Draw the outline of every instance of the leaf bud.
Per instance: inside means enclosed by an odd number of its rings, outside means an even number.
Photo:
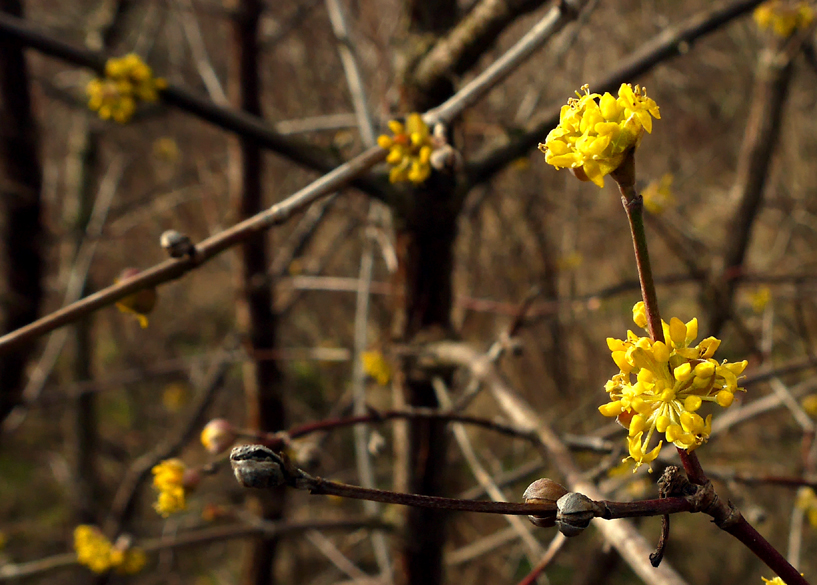
[[[557,514],[555,522],[561,533],[568,537],[576,536],[582,532],[589,524],[592,519],[602,513],[600,506],[583,494],[572,492],[561,497],[557,502]]]
[[[286,482],[283,467],[284,463],[280,456],[270,449],[261,445],[242,445],[232,449],[230,456],[230,462],[235,476],[238,482],[245,487],[256,488],[267,488],[281,486]]]
[[[172,258],[180,258],[188,255],[191,256],[195,254],[195,247],[188,236],[181,233],[175,230],[167,230],[160,235],[160,246],[165,249]]]
[[[546,478],[540,478],[528,486],[523,495],[524,502],[534,504],[555,502],[569,492],[566,488],[553,480]],[[530,515],[528,517],[531,523],[539,527],[551,527],[555,526],[555,518]]]

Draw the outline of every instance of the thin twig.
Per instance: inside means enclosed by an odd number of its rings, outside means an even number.
[[[471,472],[493,501],[500,502],[507,501],[505,496],[493,480],[491,476],[479,460],[463,424],[459,423],[452,423],[452,429],[456,440]],[[536,558],[544,555],[545,551],[532,533],[532,525],[514,517],[508,517],[507,521],[514,529],[528,550],[528,557],[532,565]],[[440,405],[443,409],[449,409],[454,405],[441,377],[434,377],[432,383]]]

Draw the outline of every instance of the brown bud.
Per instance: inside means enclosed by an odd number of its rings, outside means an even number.
[[[554,503],[569,492],[565,487],[554,481],[547,478],[541,478],[529,485],[523,495],[524,503]],[[551,527],[555,526],[555,518],[530,515],[528,518],[535,526],[542,527]]]

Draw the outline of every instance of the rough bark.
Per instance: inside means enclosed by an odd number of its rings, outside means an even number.
[[[281,373],[275,360],[252,358],[256,352],[268,355],[276,343],[276,318],[272,310],[272,286],[266,275],[269,263],[266,233],[261,233],[249,240],[240,249],[237,270],[237,324],[251,358],[243,366],[247,427],[262,431],[274,431],[284,428],[284,407],[281,386]],[[234,53],[229,88],[234,105],[251,114],[261,117],[258,32],[263,3],[259,0],[242,0],[234,4],[233,37]],[[238,222],[257,213],[264,208],[262,182],[263,163],[261,146],[253,139],[243,138],[230,143],[230,184],[231,198]],[[276,581],[274,569],[278,538],[255,538],[250,543],[242,580],[245,585],[270,585]],[[279,520],[283,514],[284,491],[280,490],[251,496],[247,504],[265,520]]]

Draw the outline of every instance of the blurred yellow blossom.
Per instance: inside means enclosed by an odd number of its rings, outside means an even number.
[[[103,120],[112,119],[120,123],[127,123],[135,113],[137,101],[154,102],[158,100],[158,92],[168,86],[164,79],[155,77],[150,67],[136,54],[132,53],[120,58],[110,58],[105,65],[105,77],[91,80],[86,89],[89,98],[88,107],[97,112]]]
[[[659,215],[676,204],[676,200],[671,188],[674,177],[669,173],[663,175],[659,181],[653,181],[643,190],[642,195],[645,209],[652,214]]]
[[[801,404],[803,408],[809,415],[813,416],[817,416],[817,394],[811,394],[806,396],[801,400]]]
[[[615,99],[609,92],[602,95],[589,93],[589,85],[582,86],[583,94],[577,92],[578,98],[570,98],[567,105],[562,106],[559,125],[550,132],[539,148],[545,155],[546,162],[557,168],[570,168],[579,179],[592,181],[601,188],[604,184],[604,177],[617,169],[623,161],[628,150],[638,146],[644,132],[650,133],[652,129],[652,118],[660,119],[659,109],[654,100],[647,97],[646,90],[637,85],[633,88],[630,84],[622,84]]]
[[[162,395],[162,402],[165,409],[170,412],[178,412],[189,402],[190,396],[190,391],[186,384],[179,382],[173,382],[165,386]]]
[[[656,432],[677,447],[692,451],[705,442],[711,433],[711,414],[704,419],[697,412],[705,401],[715,403],[725,408],[731,405],[738,387],[738,377],[748,365],[746,361],[734,363],[718,362],[712,358],[721,341],[711,336],[692,346],[698,335],[697,318],[685,323],[674,317],[669,324],[662,322],[666,342],[654,342],[648,337],[640,337],[628,330],[626,341],[608,337],[607,342],[613,360],[621,371],[604,385],[611,402],[598,407],[603,416],[614,417],[629,430],[628,444],[629,456],[636,464],[635,469],[656,459],[663,444],[663,439],[650,451],[649,446]],[[646,326],[646,315],[641,301],[633,307],[634,320],[638,326]]]
[[[421,184],[428,178],[431,172],[430,158],[435,144],[428,127],[419,113],[413,113],[407,116],[405,124],[395,120],[389,121],[388,126],[394,136],[380,135],[377,142],[380,147],[389,151],[386,161],[391,167],[389,178],[392,183],[409,181],[415,184]]]
[[[766,579],[765,577],[761,577],[764,582],[768,585],[786,585],[786,583],[779,577],[775,577],[772,579]]]
[[[165,517],[169,515],[186,509],[184,478],[187,467],[180,459],[167,459],[152,468],[153,478],[153,488],[159,492],[157,502],[153,505],[157,512]]]
[[[530,159],[527,157],[521,157],[514,160],[510,163],[510,168],[516,171],[525,171],[529,170],[531,166]]]
[[[154,309],[157,299],[156,288],[147,288],[138,291],[121,299],[114,304],[120,312],[135,315],[140,325],[143,329],[148,327],[148,320],[147,315]],[[126,268],[114,282],[117,283],[122,282],[139,274],[139,270],[135,268]]]
[[[108,540],[96,526],[86,525],[78,525],[74,531],[74,546],[78,563],[86,566],[94,572],[101,574],[113,569],[122,574],[136,574],[146,565],[147,557],[143,550],[135,547],[130,547],[130,538],[120,539],[115,546]]]
[[[579,251],[574,251],[556,260],[559,270],[567,271],[579,268],[583,263],[583,256]]]
[[[171,137],[167,136],[156,139],[153,143],[153,155],[158,159],[168,163],[175,163],[178,159],[180,155],[180,150],[176,141]]]
[[[754,312],[758,314],[762,313],[772,298],[771,291],[768,287],[761,287],[750,294],[750,301]]]
[[[788,37],[796,30],[804,29],[810,25],[814,19],[814,11],[807,1],[775,0],[770,0],[758,6],[754,11],[753,16],[759,28],[764,30],[771,28],[774,34],[784,38]]]
[[[817,495],[813,489],[809,487],[802,487],[798,490],[796,502],[796,507],[806,513],[808,520],[812,527],[817,528]]]
[[[377,351],[366,351],[361,353],[361,358],[364,372],[370,377],[374,379],[379,385],[384,386],[388,384],[391,378],[391,368],[381,352]]]

